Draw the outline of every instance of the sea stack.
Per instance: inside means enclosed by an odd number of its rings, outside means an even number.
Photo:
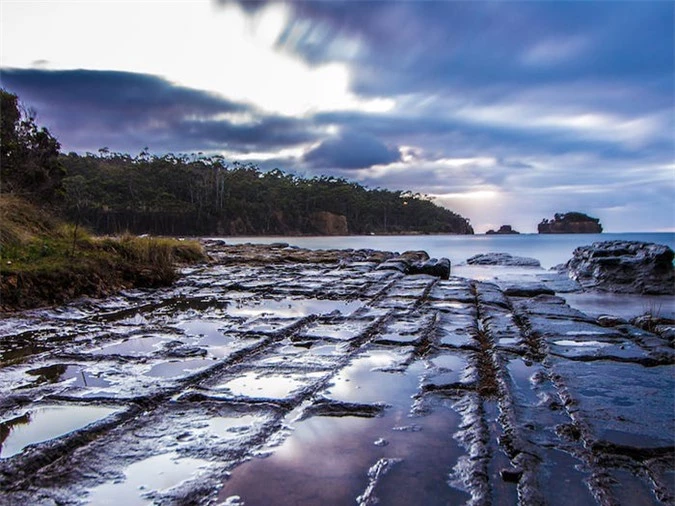
[[[517,234],[521,233],[513,229],[511,225],[503,225],[496,231],[491,229],[486,232],[486,235],[492,235],[497,234],[502,235]]]
[[[538,233],[543,234],[556,234],[579,233],[601,233],[603,229],[599,219],[591,217],[583,213],[577,212],[569,212],[567,213],[556,213],[553,220],[545,219],[538,225]]]

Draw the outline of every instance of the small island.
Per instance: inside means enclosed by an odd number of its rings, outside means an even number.
[[[591,217],[583,213],[577,212],[570,212],[566,213],[556,213],[553,220],[545,219],[540,222],[538,226],[538,234],[563,234],[572,233],[576,234],[585,233],[601,233],[603,229],[599,219]]]
[[[486,235],[508,235],[519,234],[521,233],[513,229],[511,225],[503,225],[496,231],[491,229],[486,232]]]

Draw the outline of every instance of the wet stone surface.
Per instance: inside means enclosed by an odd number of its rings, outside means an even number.
[[[672,504],[674,500],[673,349],[668,335],[636,327],[621,318],[594,318],[566,304],[564,298],[535,292],[505,290],[496,284],[455,277],[446,280],[428,275],[407,275],[397,269],[376,269],[393,255],[369,250],[314,253],[284,246],[232,248],[210,244],[214,263],[186,271],[174,288],[154,291],[128,291],[103,301],[83,300],[65,307],[16,314],[0,320],[0,505],[100,504],[246,504],[250,505],[339,504],[443,505],[450,504]]]

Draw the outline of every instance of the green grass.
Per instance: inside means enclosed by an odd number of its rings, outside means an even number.
[[[127,234],[121,237],[94,237],[81,227],[58,221],[46,213],[15,197],[2,195],[0,199],[0,291],[0,306],[9,309],[59,303],[81,295],[103,296],[125,287],[152,287],[168,285],[176,278],[176,264],[194,263],[207,260],[198,242],[159,237],[135,237]]]

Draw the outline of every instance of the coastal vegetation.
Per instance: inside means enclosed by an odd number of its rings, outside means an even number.
[[[66,169],[67,175],[64,179],[66,215],[72,220],[80,220],[98,233],[117,233],[124,231],[170,235],[336,235],[359,234],[438,233],[473,234],[473,229],[467,219],[433,203],[429,197],[411,192],[370,189],[344,179],[326,176],[303,178],[277,169],[265,172],[252,164],[228,163],[220,156],[172,155],[154,156],[145,151],[136,156],[102,150],[98,154],[88,153],[83,156],[73,153],[61,156],[59,161]]]
[[[59,303],[77,296],[102,296],[126,287],[152,287],[170,284],[176,277],[175,264],[190,263],[207,259],[198,242],[161,238],[135,237],[127,234],[120,237],[93,237],[78,222],[70,223],[59,217],[67,190],[66,172],[59,158],[59,142],[44,128],[39,128],[31,114],[21,108],[15,95],[0,90],[1,106],[1,142],[2,192],[0,196],[0,305],[4,309]]]
[[[141,237],[126,235],[119,237],[93,237],[81,227],[60,220],[22,198],[3,194],[0,200],[0,305],[5,309],[32,307],[63,302],[78,296],[104,296],[123,288],[136,287],[156,287],[170,284],[176,277],[175,265],[202,261],[206,258],[199,243],[192,241],[181,241],[177,239]]]

